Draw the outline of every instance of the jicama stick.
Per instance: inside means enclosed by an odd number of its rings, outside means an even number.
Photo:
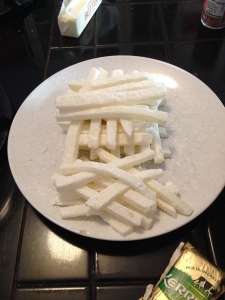
[[[120,122],[122,126],[124,131],[127,135],[128,137],[132,137],[132,135],[134,127],[133,120],[131,119],[120,119]]]
[[[137,119],[151,122],[155,122],[161,125],[165,125],[168,115],[166,112],[161,111],[147,110],[140,107],[124,106],[119,105],[117,106],[112,106],[96,108],[78,111],[74,110],[68,111],[62,111],[57,110],[56,115],[57,121],[62,122],[62,121],[83,120],[93,119],[106,118],[106,119],[111,118],[118,118],[122,119],[126,118]]]
[[[132,232],[133,232],[133,227],[117,219],[113,216],[106,212],[100,214],[89,208],[84,205],[78,205],[80,206],[75,206],[63,208],[60,209],[60,213],[63,219],[67,219],[74,218],[82,216],[98,215],[116,231],[123,236],[126,236]]]
[[[98,79],[100,75],[100,71],[98,69],[93,67],[94,68],[91,68],[89,72],[86,80],[83,86],[80,90],[80,92],[81,92],[85,91],[89,89],[89,87],[92,83],[93,82]]]
[[[100,73],[98,79],[98,80],[102,79],[107,78],[108,73],[109,72],[104,69],[100,67],[99,69],[98,67],[98,69]]]
[[[76,200],[77,199],[72,200],[68,200],[68,201],[63,200],[63,203],[58,197],[54,197],[56,198],[52,199],[52,205],[55,206],[72,206],[79,205],[84,203],[84,199],[80,197],[80,198]]]
[[[182,214],[187,216],[192,214],[193,210],[188,204],[181,200],[178,196],[174,194],[169,190],[157,181],[153,179],[151,180],[146,180],[146,184],[150,187],[150,189],[156,192],[159,198],[172,205],[176,210]],[[106,158],[106,159],[108,163],[108,166],[110,161],[115,164],[119,160],[111,154],[110,154],[103,150],[99,150],[99,156],[102,155],[102,157]],[[136,169],[133,170],[137,173],[136,174],[140,172]],[[125,157],[128,158],[130,157]]]
[[[170,151],[169,147],[163,147],[162,151],[163,151],[164,158],[167,158],[171,156],[171,149]]]
[[[152,133],[153,135],[153,139],[151,145],[152,150],[155,152],[154,162],[157,164],[161,164],[164,160],[164,157],[161,143],[161,139],[159,134],[158,125],[157,123],[153,123],[153,129]]]
[[[156,204],[155,200],[152,200],[144,196],[136,191],[132,189],[129,189],[128,191],[119,196],[119,200],[120,199],[127,204],[136,209],[142,213],[147,214],[152,216],[156,211]],[[96,183],[105,187],[112,185],[116,182],[116,180],[110,177],[102,177],[96,181]],[[155,195],[153,195],[153,199],[155,199]]]
[[[101,148],[98,148],[97,152],[100,159],[105,162],[109,163],[109,165],[115,166],[122,169],[127,169],[139,164],[140,164],[152,159],[154,156],[154,152],[150,149],[142,153],[138,153],[131,156],[126,157],[119,159],[117,158],[112,154],[108,152]]]
[[[117,232],[121,235],[124,236],[126,236],[132,233],[133,231],[133,226],[128,225],[123,222],[122,221],[117,219],[114,217],[113,217],[108,213],[104,212],[104,214],[101,214],[101,218],[107,223]]]
[[[133,132],[138,133],[144,133],[149,132],[147,133],[151,134],[151,131],[149,127],[149,123],[144,121],[136,123],[131,120],[129,121],[132,121],[133,131]],[[83,124],[81,134],[89,134],[90,132],[90,127],[91,121],[84,121]],[[124,133],[128,134],[122,126],[119,119],[118,118],[117,129],[117,133]],[[68,122],[60,122],[58,123],[66,132],[68,129],[70,124],[69,120]],[[105,125],[102,121],[101,126],[100,133],[106,133],[106,123]],[[128,122],[129,119],[122,119],[126,122]],[[129,124],[127,127],[128,130],[128,126],[130,126]]]
[[[115,150],[111,150],[111,153],[118,158],[120,158],[121,155],[120,146],[117,146]]]
[[[168,134],[166,128],[164,127],[159,126],[158,128],[159,134],[161,138],[167,138],[168,136]]]
[[[177,211],[184,215],[188,216],[192,214],[193,213],[193,209],[185,202],[181,200],[178,196],[173,193],[161,184],[155,180],[153,179],[145,183],[151,188],[149,189],[151,189],[157,193],[158,197],[174,207]]]
[[[69,202],[75,200],[79,200],[82,198],[77,194],[75,194],[77,193],[73,191],[68,189],[69,190],[65,190],[61,192],[58,192],[57,194],[59,201],[64,202],[64,201],[67,202],[67,201]]]
[[[69,127],[66,138],[65,145],[64,153],[63,162],[72,162],[77,159],[79,150],[79,138],[82,127],[83,120],[79,121],[72,121]]]
[[[103,88],[110,87],[127,83],[134,82],[140,82],[148,79],[152,79],[151,75],[147,72],[139,72],[141,73],[130,74],[126,74],[119,76],[113,77],[109,77],[101,80],[95,81],[92,82],[91,86],[89,86],[89,90],[95,90]]]
[[[142,104],[150,105],[151,106],[156,104],[158,99],[160,99],[165,96],[167,90],[163,87],[150,87],[152,88],[147,88],[134,91],[124,91],[112,93],[108,92],[92,92],[72,93],[66,94],[62,96],[58,96],[56,100],[56,108],[66,110],[81,109],[79,110],[86,109],[90,109],[104,106],[104,107],[108,106],[125,105],[129,106],[133,105]]]
[[[157,211],[156,202],[146,197],[139,193],[138,193],[134,190],[131,189],[126,192],[122,195],[118,197],[127,204],[133,207],[142,213],[146,215],[151,216]]]
[[[159,198],[156,199],[158,208],[160,208],[160,209],[168,214],[174,218],[178,217],[177,216],[176,210],[173,206]]]
[[[91,197],[86,203],[86,205],[94,209],[98,210],[102,209],[111,202],[115,198],[125,193],[130,190],[130,186],[120,182],[115,182],[114,184],[110,185],[106,188],[100,192],[99,192],[97,197]],[[150,192],[149,195],[151,194],[151,197],[149,197],[148,198],[150,206],[155,206],[155,193]],[[126,197],[126,194],[125,196],[126,200],[129,197],[129,193]]]
[[[104,211],[106,211],[111,214],[117,218],[121,219],[123,221],[132,226],[141,226],[142,224],[142,215],[118,203],[114,201],[107,206],[105,207]]]
[[[154,123],[156,122],[152,123],[152,131],[153,139],[151,145],[152,150],[155,152],[154,162],[157,164],[161,164],[164,160],[164,156],[163,154],[161,142],[161,138],[159,132],[158,123]],[[157,110],[159,105],[155,105],[152,109]]]
[[[164,185],[166,188],[178,196],[180,192],[180,191],[177,185],[176,185],[172,182],[166,182]]]
[[[122,69],[116,69],[112,71],[112,77],[121,76],[122,76],[124,72],[123,71]]]
[[[146,216],[142,216],[141,226],[146,230],[149,230],[153,224],[154,220],[152,217]]]
[[[70,176],[66,176],[60,175],[55,181],[55,186],[58,192],[62,192],[68,190],[74,190],[78,187],[83,186],[87,184],[92,181],[96,180],[102,176],[96,174],[93,172],[79,172]]]
[[[142,215],[136,212],[131,210],[120,204],[115,202],[113,202],[103,210],[103,212],[107,211],[108,212],[121,220],[126,223],[132,226],[139,226],[141,225]],[[76,190],[81,196],[88,200],[89,198],[93,196],[97,196],[98,193],[91,189],[86,186],[85,187],[81,187]],[[95,212],[96,214],[96,211],[91,209],[86,211],[90,212]]]
[[[92,119],[90,123],[88,138],[88,147],[91,148],[97,149],[99,147],[100,143],[100,136],[102,120],[100,119]]]
[[[104,187],[112,186],[108,190],[104,190],[97,195],[97,199],[93,199],[97,201],[97,206],[92,206],[90,199],[88,200],[91,207],[95,209],[100,209],[110,201],[121,193],[124,193],[119,197],[127,203],[140,210],[141,212],[150,214],[152,215],[155,211],[156,207],[155,202],[155,195],[153,192],[151,199],[147,198],[134,190],[123,184],[118,182],[114,179],[110,177],[102,177],[99,175],[89,172],[79,172],[81,173],[74,174],[70,176],[57,176],[55,183],[56,188],[60,194],[65,193],[64,191],[72,190],[75,191],[74,196],[78,187],[89,184],[89,182],[94,181],[100,185]],[[151,178],[156,178],[161,173],[157,172],[151,172]],[[117,185],[120,184],[120,189],[118,194]],[[148,180],[150,177],[148,175]],[[121,191],[121,187],[123,188]],[[118,183],[115,185],[113,184]]]
[[[139,172],[140,178],[144,181],[157,178],[163,174],[163,170],[159,168],[158,169],[154,169],[142,170],[143,171]]]
[[[147,80],[141,82],[141,85],[140,82],[134,82],[126,83],[109,87],[102,88],[97,90],[97,91],[102,92],[111,92],[111,93],[123,91],[136,91],[136,90],[148,88],[153,87],[164,86],[163,84],[157,83],[153,80],[151,80],[147,79]]]
[[[106,139],[105,144],[108,149],[110,149],[115,150],[117,146],[117,119],[112,118],[108,118],[110,119],[107,119],[106,130]]]
[[[90,160],[94,160],[98,158],[97,152],[96,149],[92,148],[90,148]]]
[[[67,207],[65,207],[60,209],[60,213],[63,219],[76,218],[76,217],[85,216],[90,216],[95,214],[94,210],[89,207],[88,207],[84,204],[80,204],[82,205],[78,205]]]
[[[129,186],[119,182],[115,182],[114,184],[110,185],[106,188],[99,192],[98,195],[92,197],[88,199],[88,200],[86,203],[87,206],[92,208],[96,210],[100,210],[104,208],[115,198],[121,195],[130,189],[130,187]]]
[[[68,83],[70,84],[68,84],[72,91],[76,92],[80,92],[78,91],[84,86],[85,82],[85,80],[72,80]]]
[[[111,176],[120,180],[124,183],[132,187],[139,192],[148,197],[151,199],[152,194],[143,182],[137,177],[123,170],[108,164],[99,163],[95,162],[76,162],[74,163],[73,164],[73,168],[77,171],[85,171],[94,172],[98,174],[104,174],[110,176]]]
[[[117,145],[118,146],[122,146],[139,145],[149,145],[152,141],[152,135],[148,133],[134,133],[132,137],[130,139],[126,134],[122,133],[115,134],[116,127],[114,126],[117,122],[110,122],[111,124],[108,133],[104,134],[104,133],[99,135],[99,140],[95,142],[97,143],[92,145],[95,150],[95,145],[96,147],[98,142],[99,143],[99,147],[106,147],[110,149],[115,150]],[[82,148],[87,146],[90,144],[88,144],[90,140],[89,138],[89,134],[80,134],[79,137],[79,146]],[[115,131],[113,135],[111,135],[113,131]]]
[[[110,153],[101,148],[98,148],[97,153],[100,159],[106,162],[110,162],[110,165],[112,165],[118,168],[126,169],[131,168],[131,167],[142,163],[152,159],[154,156],[154,152],[150,149],[142,153],[138,153],[132,156],[126,157],[119,159]],[[63,164],[60,168],[61,171],[64,175],[69,174],[77,173],[78,171],[75,166],[73,162],[69,164]]]

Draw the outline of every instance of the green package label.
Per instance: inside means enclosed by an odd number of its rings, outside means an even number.
[[[169,264],[162,275],[160,279],[147,299],[150,300],[184,300],[182,299],[191,300],[216,300],[221,294],[225,292],[225,272],[214,265],[199,253],[189,242],[183,245],[181,244],[174,253]]]
[[[206,278],[202,276],[194,280],[189,274],[177,269],[176,267],[172,267],[170,270],[158,286],[158,287],[165,295],[168,299],[175,300],[181,299],[194,300],[203,300],[210,299],[213,295],[214,286],[209,282],[208,282]]]

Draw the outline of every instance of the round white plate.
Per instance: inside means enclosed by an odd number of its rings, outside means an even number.
[[[31,93],[20,107],[12,123],[8,143],[8,154],[11,171],[20,190],[33,207],[48,219],[62,227],[79,234],[86,232],[87,236],[100,239],[118,241],[138,240],[157,236],[176,229],[189,222],[200,214],[213,202],[224,187],[225,179],[225,110],[221,102],[207,86],[195,77],[181,69],[169,64],[148,58],[128,56],[114,56],[94,59],[76,64],[61,71],[46,80]],[[59,214],[59,208],[52,206],[51,200],[57,195],[51,179],[52,175],[59,170],[64,147],[65,135],[57,124],[55,116],[55,101],[57,96],[64,93],[68,88],[68,82],[72,79],[85,79],[91,67],[101,67],[110,72],[114,69],[122,69],[126,72],[139,71],[147,71],[166,81],[168,88],[167,103],[164,109],[169,113],[169,119],[166,127],[170,136],[163,141],[164,145],[170,147],[172,154],[161,166],[165,172],[160,181],[171,181],[179,187],[182,199],[191,205],[194,209],[194,213],[189,217],[180,215],[175,219],[160,212],[156,217],[153,226],[148,232],[139,228],[127,237],[122,237],[97,217],[85,218],[74,220],[62,220]]]

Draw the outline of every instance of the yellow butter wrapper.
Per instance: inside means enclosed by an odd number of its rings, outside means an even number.
[[[102,0],[64,0],[62,4],[60,12],[58,16],[58,23],[61,34],[61,35],[66,36],[78,38],[81,34],[89,22],[99,6],[101,4]]]
[[[146,300],[179,300],[183,299],[190,300],[213,300],[218,298],[221,294],[225,292],[225,272],[220,269],[211,263],[188,242],[179,249],[177,251],[173,256],[168,266],[155,287],[152,293]],[[171,262],[175,259],[175,262]]]

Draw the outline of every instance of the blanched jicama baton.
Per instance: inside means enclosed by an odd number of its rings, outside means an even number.
[[[101,80],[93,81],[91,83],[86,90],[98,90],[104,88],[116,86],[123,84],[134,82],[140,82],[140,83],[146,80],[152,80],[152,76],[147,72],[135,72],[137,73],[125,74],[124,74],[120,76],[115,76],[107,77]]]
[[[129,185],[147,197],[151,199],[152,195],[150,191],[142,181],[133,175],[125,171],[114,166],[96,162],[77,162],[73,163],[73,168],[75,171],[88,171],[93,172],[98,174],[102,174],[106,175],[111,176],[118,179],[124,183]]]
[[[152,140],[152,135],[148,133],[134,133],[130,139],[125,133],[120,133],[116,134],[114,129],[116,129],[116,122],[112,121],[114,122],[110,122],[110,130],[109,127],[107,133],[100,134],[98,137],[98,147],[92,145],[92,148],[95,149],[106,146],[108,149],[112,149],[115,150],[116,146],[144,145],[148,144],[147,145],[151,144]],[[87,147],[89,144],[90,139],[88,134],[80,134],[80,135],[78,143],[81,149],[82,148]]]
[[[110,92],[93,92],[75,93],[67,94],[63,96],[58,96],[56,103],[56,107],[63,110],[84,109],[95,108],[97,107],[117,105],[129,105],[131,106],[137,104],[155,105],[158,99],[165,97],[166,91],[166,87],[155,87],[137,90],[138,91],[124,91],[112,93]]]
[[[141,178],[145,181],[146,181],[147,186],[149,186],[151,190],[155,191],[159,198],[171,205],[179,212],[187,216],[192,214],[193,210],[190,206],[179,198],[179,197],[164,186],[155,180],[153,179],[149,180],[149,178],[147,177],[145,172],[143,172],[143,176],[138,170],[134,169],[134,173],[138,174],[139,173],[140,178]],[[119,161],[116,157],[111,154],[106,153],[104,150],[100,149],[99,150],[98,152],[101,158],[109,163],[109,162],[115,164]]]
[[[168,137],[167,130],[163,126],[167,123],[168,113],[159,109],[166,103],[165,97],[167,92],[166,86],[162,83],[155,81],[154,77],[147,72],[134,72],[126,75],[122,69],[115,70],[109,75],[108,71],[101,68],[91,68],[86,80],[73,80],[69,82],[70,91],[56,98],[56,118],[66,135],[63,162],[58,173],[53,176],[54,183],[58,194],[58,200],[54,198],[53,205],[59,205],[62,218],[87,218],[94,216],[103,220],[122,236],[126,236],[140,227],[144,230],[149,230],[154,224],[154,217],[159,209],[175,219],[180,214],[188,216],[194,211],[189,205],[180,199],[178,190],[173,183],[162,184],[156,179],[164,173],[161,168],[145,170],[139,166],[148,161],[152,161],[160,165],[171,153],[170,149],[162,145],[161,138]],[[89,149],[91,162],[87,157],[79,157],[79,150]]]
[[[127,169],[133,167],[133,166],[141,164],[149,160],[152,160],[154,156],[154,152],[150,149],[144,152],[140,153],[130,156],[119,159],[110,153],[101,148],[98,148],[97,151],[98,157],[106,162],[110,162],[110,164],[108,164],[121,169]],[[62,173],[66,175],[69,174],[77,172],[77,168],[76,165],[77,161],[73,162],[75,163],[63,164],[61,165],[60,169]]]
[[[88,147],[91,148],[97,149],[100,145],[100,135],[101,131],[102,121],[101,119],[92,119],[90,123],[88,135]]]
[[[66,162],[72,162],[78,158],[79,146],[79,137],[81,130],[83,121],[82,120],[80,121],[74,121],[70,124],[66,139],[65,144],[64,156],[63,161]]]
[[[140,107],[126,106],[119,105],[115,106],[111,106],[95,108],[85,109],[79,111],[73,110],[57,110],[56,115],[58,122],[67,121],[84,120],[104,118],[129,118],[142,120],[146,121],[155,122],[161,125],[165,125],[167,120],[168,114],[162,111],[146,110]]]

